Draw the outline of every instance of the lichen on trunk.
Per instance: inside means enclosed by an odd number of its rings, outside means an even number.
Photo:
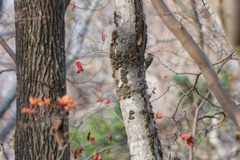
[[[146,35],[147,27],[145,21],[145,16],[143,10],[143,5],[141,0],[115,0],[116,11],[114,13],[114,23],[116,24],[116,28],[113,32],[110,47],[110,57],[113,70],[113,77],[118,90],[116,90],[120,103],[125,126],[128,138],[128,144],[130,149],[131,159],[135,159],[139,160],[144,159],[162,159],[161,145],[157,134],[157,130],[155,126],[154,116],[147,92],[147,85],[145,79],[144,60],[144,56],[147,40],[147,33]]]

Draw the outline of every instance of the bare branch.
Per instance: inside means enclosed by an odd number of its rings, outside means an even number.
[[[174,17],[165,4],[162,0],[152,0],[152,2],[155,8],[159,15],[159,16],[168,28],[179,40],[191,57],[196,63],[201,71],[209,87],[212,91],[220,104],[222,106],[226,113],[229,117],[235,124],[239,129],[240,127],[240,110],[228,93],[224,86],[223,86],[216,73],[212,65],[209,60],[205,54],[199,47],[192,37],[177,19]]]
[[[9,46],[2,37],[0,34],[0,43],[7,52],[11,57],[14,61],[15,62],[16,62],[16,58],[15,54]]]
[[[10,105],[14,100],[16,96],[16,90],[17,86],[15,85],[11,90],[9,93],[8,97],[4,99],[0,105],[0,117],[2,117],[2,116],[9,107]]]
[[[13,115],[4,128],[1,130],[0,137],[1,140],[4,141],[7,135],[8,135],[15,125],[16,117],[16,110],[13,114]]]

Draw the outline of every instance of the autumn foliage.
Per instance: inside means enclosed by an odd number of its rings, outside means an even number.
[[[36,105],[40,106],[49,105],[50,103],[50,98],[45,98],[44,96],[44,101],[41,101],[43,100],[39,97],[37,98],[33,98],[33,96],[30,96],[29,101],[29,105],[31,106],[32,105]]]
[[[32,113],[30,114],[35,113],[36,113],[36,110],[28,108],[24,108],[26,107],[22,108],[21,113]]]
[[[95,150],[93,154],[94,160],[102,160],[103,158],[103,156],[102,158],[100,154],[98,154]]]
[[[162,113],[157,113],[159,112],[155,113],[155,117],[154,120],[159,119],[160,119],[164,116],[163,115]]]
[[[74,159],[77,159],[77,154],[82,152],[84,150],[81,145],[78,149],[78,147],[73,148],[72,146],[71,149],[71,150],[74,156]]]
[[[76,65],[78,69],[77,69],[76,73],[81,73],[79,72],[84,71],[82,67],[82,65],[79,61],[75,63],[77,64]]]
[[[182,138],[182,140],[186,140],[187,144],[191,146],[193,146],[193,138],[190,134],[189,131],[185,131],[185,132],[179,134],[180,138]]]
[[[105,99],[101,98],[98,98],[97,103],[104,102],[104,100],[106,104],[112,103],[111,102],[111,100],[109,98]]]
[[[76,104],[75,103],[70,96],[66,95],[65,94],[62,98],[58,97],[57,99],[61,106],[62,105],[66,105],[65,108],[66,111],[69,111],[71,109],[72,105]]]
[[[74,0],[71,4],[71,8],[73,12],[76,7],[75,2]]]

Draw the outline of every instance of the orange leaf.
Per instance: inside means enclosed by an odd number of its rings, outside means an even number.
[[[94,160],[97,160],[98,158],[98,154],[95,150],[93,154]]]
[[[59,97],[57,98],[61,106],[62,105],[73,105],[75,103],[70,96],[66,95],[65,95],[61,98]]]
[[[190,134],[189,131],[185,131],[185,132],[179,134],[179,136],[183,139],[181,140],[186,140],[187,144],[191,146],[193,146],[193,138]]]
[[[159,112],[155,113],[155,117],[154,120],[159,119],[160,119],[164,116],[163,115],[162,113],[157,113]]]
[[[26,107],[22,108],[21,113],[32,113],[30,114],[35,113],[36,113],[36,110],[28,108],[24,108]]]
[[[50,104],[50,100],[52,99],[48,98],[45,98],[44,96],[44,105],[49,105]]]
[[[65,111],[69,111],[70,110],[72,106],[70,105],[66,105],[68,106],[64,107]]]
[[[183,140],[188,140],[186,139],[190,138],[190,134],[189,131],[185,131],[185,132],[179,134],[179,135],[182,139]]]
[[[30,104],[29,103],[30,107],[32,105],[44,106],[44,103],[40,97],[38,98],[33,98],[33,96],[30,96],[29,100]]]
[[[102,160],[104,158],[102,157],[101,156],[99,153],[98,158],[97,160]]]

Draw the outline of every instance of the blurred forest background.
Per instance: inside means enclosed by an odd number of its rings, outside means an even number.
[[[171,158],[188,159],[190,147],[177,135],[188,130],[192,135],[193,122],[196,108],[201,105],[198,115],[195,143],[193,153],[196,160],[212,159],[238,159],[240,151],[240,135],[233,123],[224,113],[222,109],[210,92],[202,76],[196,77],[201,72],[176,38],[165,26],[154,9],[150,0],[143,0],[148,28],[147,32],[148,36],[146,53],[154,53],[154,58],[153,62],[146,72],[146,78],[149,89],[149,95],[153,91],[157,94],[152,93],[151,100],[154,112],[163,113],[163,118],[155,120],[161,142],[165,159]],[[127,144],[127,138],[116,93],[109,55],[111,34],[115,27],[113,15],[115,9],[113,0],[76,0],[76,8],[73,12],[69,6],[65,16],[66,43],[67,83],[67,94],[71,96],[76,103],[71,109],[69,118],[70,124],[70,137],[79,121],[81,121],[83,116],[90,115],[84,121],[81,127],[77,129],[77,133],[70,146],[75,147],[82,146],[84,150],[78,155],[78,159],[92,159],[94,150],[98,151],[105,160],[130,159]],[[240,100],[239,95],[240,88],[239,73],[239,61],[228,42],[214,13],[208,4],[201,0],[164,0],[172,12],[193,37],[209,58],[222,82],[238,105]],[[13,135],[15,123],[16,105],[15,99],[16,95],[16,68],[13,61],[2,46],[0,48],[0,138],[4,144],[5,150],[10,160],[14,158],[14,150],[10,147],[9,142]],[[15,52],[15,33],[14,4],[13,0],[4,0],[2,16],[0,23],[0,35]],[[79,74],[76,73],[76,61],[82,62],[84,71]],[[95,137],[95,145],[88,142],[86,138],[89,131],[91,131],[91,137]],[[112,100],[109,104],[97,102],[99,98]],[[208,92],[210,94],[204,103],[203,98]],[[109,140],[109,135],[112,135],[112,141]]]

